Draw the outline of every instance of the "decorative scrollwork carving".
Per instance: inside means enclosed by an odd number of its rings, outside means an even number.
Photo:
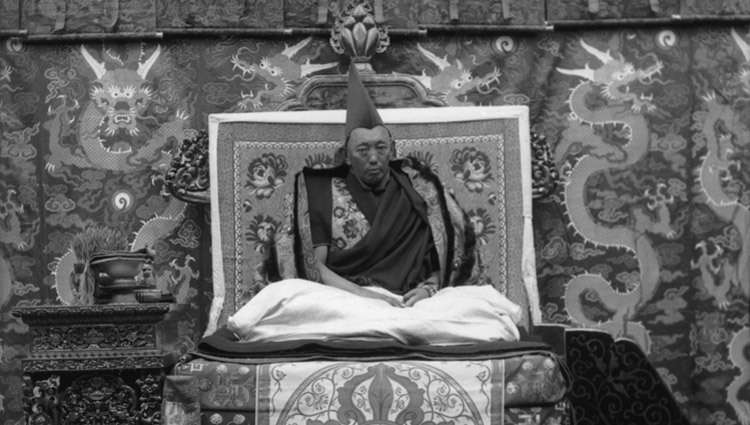
[[[73,425],[82,424],[135,424],[139,413],[136,411],[137,399],[134,389],[127,385],[121,378],[109,375],[90,375],[77,378],[61,395],[60,399],[62,423]]]
[[[183,201],[197,203],[209,203],[209,177],[208,154],[208,133],[203,129],[192,138],[184,139],[171,163],[170,167],[165,176],[165,181],[167,188],[172,195]]]
[[[163,382],[162,376],[153,374],[149,374],[142,378],[135,380],[140,389],[139,403],[140,421],[143,424],[152,425],[159,425],[161,421],[162,386]]]
[[[10,310],[14,316],[21,318],[28,326],[58,326],[88,324],[98,324],[105,323],[113,325],[142,323],[147,324],[158,323],[170,309],[170,304],[164,303],[154,303],[152,304],[89,305],[75,306],[51,305],[20,307],[14,307]]]
[[[553,162],[549,146],[544,136],[532,131],[531,136],[532,170],[532,193],[534,199],[542,199],[550,195],[557,187],[560,179],[559,174]]]
[[[164,360],[162,355],[142,355],[114,356],[112,351],[102,355],[92,354],[86,354],[69,357],[46,355],[39,355],[29,359],[22,360],[22,364],[25,371],[30,372],[41,372],[53,370],[58,371],[105,370],[134,369],[141,369],[160,368],[164,366]]]
[[[59,400],[58,389],[60,385],[60,380],[59,376],[53,375],[44,380],[37,381],[33,383],[31,379],[28,375],[24,375],[24,391],[22,399],[26,411],[29,415],[27,423],[31,425],[41,425],[54,424],[58,423],[58,410]]]
[[[122,325],[115,327],[107,325],[91,326],[55,327],[37,328],[32,330],[32,351],[65,350],[110,349],[139,349],[156,347],[156,338],[151,325]]]
[[[191,353],[186,353],[182,355],[181,355],[178,360],[177,363],[180,364],[185,364],[191,361],[195,358]],[[175,367],[177,366],[176,364]]]

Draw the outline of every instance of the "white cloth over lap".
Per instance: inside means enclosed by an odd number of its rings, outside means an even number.
[[[301,279],[290,279],[270,284],[228,319],[227,328],[245,342],[274,342],[305,339],[332,340],[350,339],[393,340],[410,345],[422,344],[441,345],[463,344],[503,340],[514,341],[519,339],[519,333],[515,324],[522,319],[521,308],[510,301],[491,286],[469,286],[445,288],[432,297],[419,302],[412,307],[395,307],[382,300],[361,297],[340,289]],[[381,288],[367,288],[372,290],[396,296]]]

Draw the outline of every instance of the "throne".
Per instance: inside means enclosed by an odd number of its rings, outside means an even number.
[[[214,425],[246,422],[291,424],[405,423],[407,417],[415,423],[566,423],[569,413],[565,397],[569,382],[564,363],[550,346],[530,337],[520,342],[465,346],[406,346],[396,343],[305,341],[256,344],[241,342],[224,326],[228,318],[270,282],[265,273],[271,248],[275,253],[276,267],[282,277],[293,277],[303,258],[295,258],[290,245],[293,214],[294,171],[304,167],[333,166],[345,117],[345,110],[294,111],[212,115],[209,119],[208,146],[211,215],[214,298],[205,337],[199,342],[197,351],[182,358],[165,382],[163,420],[170,421],[193,417]],[[381,109],[381,115],[395,136],[399,155],[419,158],[439,174],[475,224],[483,279],[527,311],[522,325],[529,334],[538,318],[531,223],[532,179],[531,142],[528,130],[528,110],[524,107],[430,108]]]

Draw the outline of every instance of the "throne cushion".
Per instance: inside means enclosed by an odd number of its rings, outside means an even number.
[[[261,269],[275,234],[286,230],[294,186],[294,175],[304,167],[326,167],[334,165],[336,152],[341,145],[345,110],[211,115],[209,119],[213,281],[214,296],[206,334],[212,333],[267,283]],[[531,221],[531,163],[529,143],[528,112],[527,107],[468,107],[463,108],[409,109],[387,109],[380,112],[395,138],[399,156],[413,156],[430,165],[453,192],[473,223],[477,233],[482,278],[525,309],[531,308],[532,319],[539,320]],[[280,258],[278,263],[293,265],[289,258]]]

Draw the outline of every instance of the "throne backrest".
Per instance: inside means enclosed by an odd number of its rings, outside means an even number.
[[[213,277],[214,295],[207,332],[211,333],[267,283],[261,273],[264,257],[275,232],[280,231],[290,205],[294,188],[294,175],[304,167],[324,167],[333,165],[335,152],[341,145],[345,110],[210,115],[209,121],[209,143]],[[531,219],[531,161],[527,107],[498,107],[391,109],[382,110],[381,115],[394,135],[399,156],[414,156],[430,165],[450,189],[473,222],[476,230],[484,283],[490,283],[516,303],[538,308]]]

